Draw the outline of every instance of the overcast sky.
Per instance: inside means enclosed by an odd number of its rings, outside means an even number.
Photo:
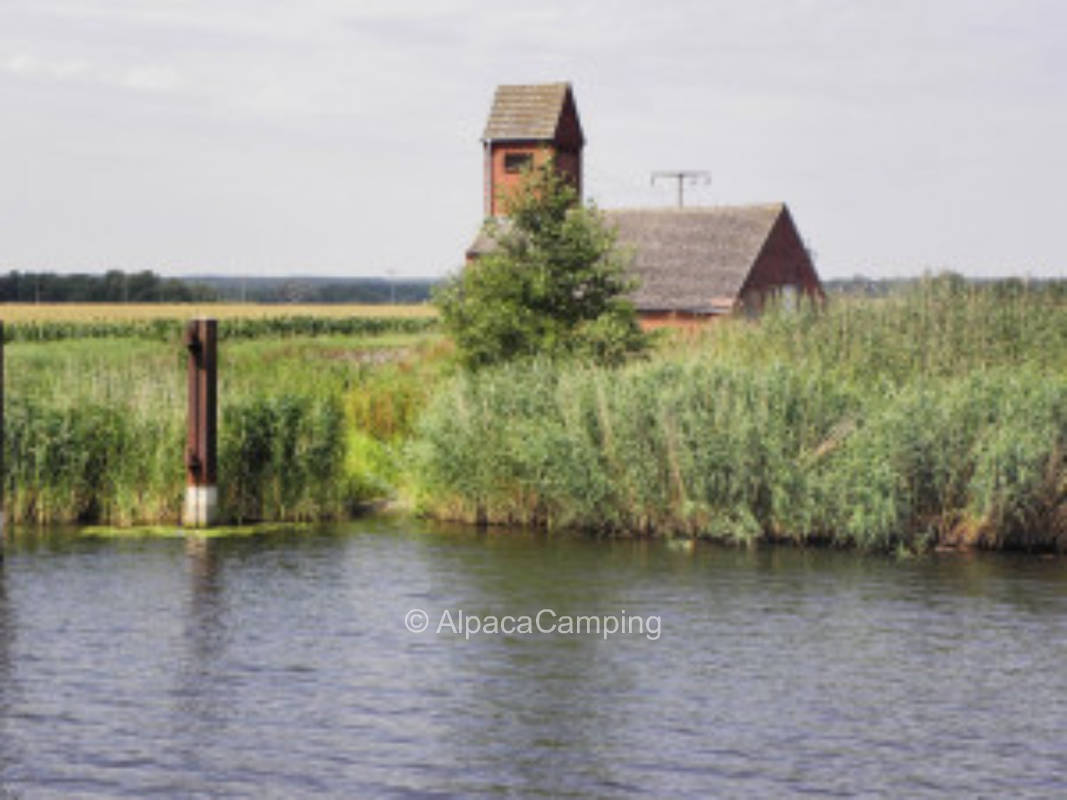
[[[649,186],[651,170],[708,169],[713,182],[687,193],[693,205],[786,200],[824,276],[912,274],[949,267],[967,274],[1067,275],[1067,237],[1060,232],[1067,203],[1067,4],[1056,0],[702,0],[691,2],[543,0],[533,3],[386,0],[0,0],[0,269],[96,270],[110,268],[238,274],[439,275],[456,267],[482,216],[480,135],[496,84],[571,80],[586,137],[586,194],[602,207],[672,205],[671,185]]]

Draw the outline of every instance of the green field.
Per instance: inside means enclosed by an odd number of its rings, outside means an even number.
[[[4,305],[0,310],[11,315],[5,318],[4,342],[45,342],[78,339],[137,339],[171,343],[187,321],[197,315],[218,318],[220,338],[228,340],[265,338],[273,336],[322,336],[329,335],[366,336],[427,332],[437,328],[437,318],[420,307],[396,307],[392,316],[373,316],[362,313],[338,313],[336,309],[318,314],[275,310],[271,313],[252,313],[253,306],[227,306],[209,307],[201,314],[176,315],[175,308],[167,306],[157,309],[135,306],[122,309],[127,313],[100,317],[91,314],[95,309],[78,306],[68,309],[50,307],[44,310],[22,307],[19,314],[11,314],[13,307]]]

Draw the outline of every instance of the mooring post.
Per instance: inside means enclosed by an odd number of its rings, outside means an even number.
[[[217,420],[217,321],[213,319],[194,319],[187,324],[184,340],[188,353],[188,419],[186,460],[187,482],[183,515],[183,524],[193,527],[207,527],[216,523],[218,507],[216,442]]]

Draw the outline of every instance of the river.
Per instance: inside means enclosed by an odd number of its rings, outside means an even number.
[[[939,554],[906,560],[819,549],[744,549],[447,528],[394,517],[331,526],[211,540],[170,538],[92,539],[61,532],[13,538],[0,572],[0,797],[421,797],[1030,797],[1067,797],[1067,559],[1001,554]]]

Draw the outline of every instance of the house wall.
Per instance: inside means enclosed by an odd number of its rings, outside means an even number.
[[[788,286],[793,286],[799,295],[821,302],[826,299],[820,281],[788,210],[784,209],[776,221],[740,292],[740,298],[745,309],[751,312],[759,311],[767,299]]]
[[[555,157],[558,171],[569,178],[581,196],[581,153],[560,150],[548,143],[539,141],[508,141],[504,142],[491,142],[486,145],[485,211],[487,216],[507,215],[506,198],[521,184],[522,173],[508,173],[505,168],[505,160],[509,154],[531,155],[534,168],[541,166],[551,157]]]
[[[698,314],[682,311],[638,311],[638,320],[642,330],[649,331],[667,328],[697,331],[705,328],[726,315],[718,314]]]
[[[584,139],[572,93],[569,89],[564,101],[554,139],[554,143],[560,150],[579,154],[584,145]]]
[[[561,149],[557,149],[555,157],[557,169],[561,174],[568,177],[578,194],[579,202],[581,202],[583,189],[582,182],[581,156],[580,151],[573,151]]]

